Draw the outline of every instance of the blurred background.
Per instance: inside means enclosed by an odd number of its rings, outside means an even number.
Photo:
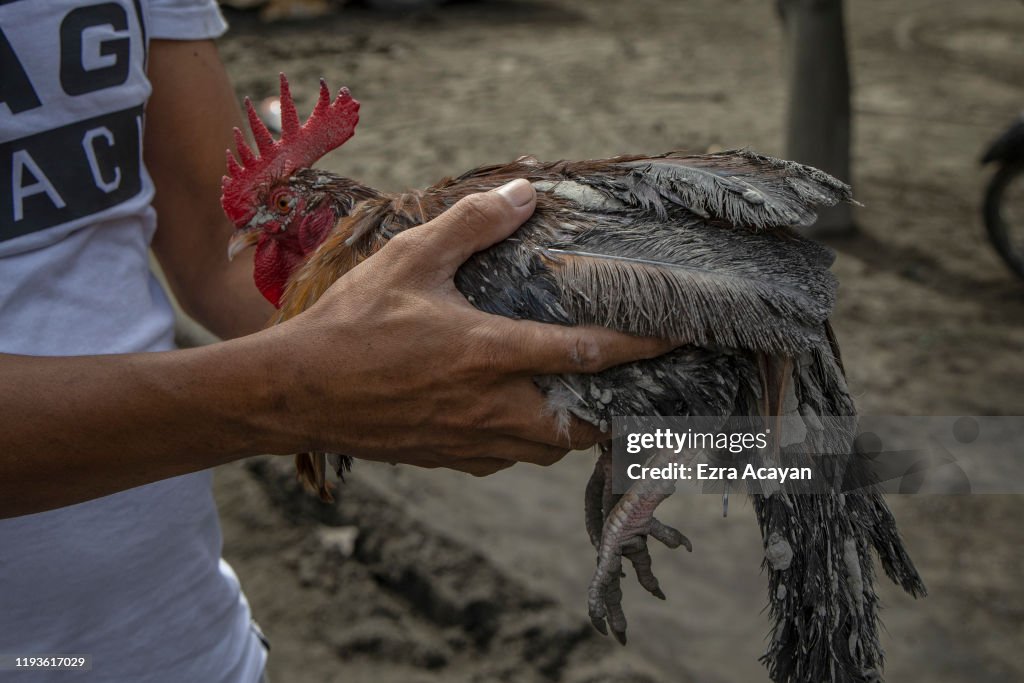
[[[495,0],[430,3],[396,0],[341,4],[315,0],[274,0],[224,8],[232,27],[219,45],[239,94],[258,100],[276,95],[277,72],[287,72],[301,113],[310,111],[320,76],[335,89],[345,84],[363,104],[358,135],[319,165],[388,191],[429,184],[472,167],[532,154],[542,159],[579,159],[680,149],[696,152],[743,147],[816,164],[849,179],[862,207],[824,217],[817,235],[836,250],[840,295],[834,322],[860,412],[879,415],[1022,415],[1024,405],[1024,283],[997,255],[983,222],[986,188],[996,169],[978,165],[982,154],[1024,108],[1024,3],[859,0],[844,7],[833,0]],[[679,496],[664,503],[658,516],[690,536],[693,554],[654,549],[655,567],[669,601],[657,602],[626,581],[630,644],[624,648],[594,632],[586,617],[585,593],[594,558],[582,524],[582,495],[594,455],[576,452],[549,469],[520,466],[483,480],[452,473],[358,463],[336,506],[320,504],[297,489],[288,459],[256,459],[221,469],[217,486],[225,528],[225,553],[240,576],[255,614],[272,642],[272,681],[767,681],[757,658],[765,650],[768,625],[760,539],[749,503],[738,499],[723,520],[720,498]],[[914,602],[880,577],[889,681],[1024,681],[1024,503],[1015,496],[902,496],[889,499],[931,595]],[[1024,206],[1004,213],[1024,219]]]

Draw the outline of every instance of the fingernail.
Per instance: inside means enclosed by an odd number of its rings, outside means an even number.
[[[512,206],[517,208],[525,205],[529,203],[533,200],[535,194],[532,185],[525,179],[520,178],[512,181],[494,190],[497,193],[506,199]]]

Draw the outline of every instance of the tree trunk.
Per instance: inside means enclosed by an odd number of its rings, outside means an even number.
[[[778,5],[783,24],[787,49],[788,105],[786,132],[786,155],[792,159],[821,169],[846,182],[851,179],[850,160],[851,136],[850,83],[842,0],[779,0]],[[818,222],[807,232],[812,235],[824,235],[848,233],[854,230],[851,206],[846,203],[820,212]]]

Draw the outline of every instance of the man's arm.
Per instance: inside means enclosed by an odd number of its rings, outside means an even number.
[[[233,229],[219,205],[221,178],[225,171],[225,150],[233,146],[231,128],[242,127],[240,111],[231,85],[212,41],[152,40],[147,69],[153,90],[146,109],[144,152],[146,165],[156,185],[155,205],[159,222],[152,246],[176,297],[186,312],[221,338],[231,338],[257,331],[267,322],[273,310],[253,284],[251,258],[226,259],[226,248]]]
[[[278,326],[239,339],[190,350],[117,356],[41,358],[0,354],[0,518],[43,511],[255,454],[326,450],[360,457],[487,474],[519,460],[549,465],[571,448],[589,446],[601,436],[594,427],[577,422],[563,435],[531,379],[534,375],[597,371],[615,364],[665,353],[672,345],[660,340],[641,339],[603,329],[558,327],[488,315],[473,308],[456,290],[452,277],[466,258],[511,234],[533,211],[536,197],[527,181],[517,181],[497,191],[467,197],[433,222],[398,235],[372,259],[344,275],[310,310]]]

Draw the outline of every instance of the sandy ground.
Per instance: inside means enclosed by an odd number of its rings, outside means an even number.
[[[260,460],[223,469],[217,483],[225,528],[225,547],[273,644],[270,674],[279,681],[766,681],[758,662],[767,628],[759,539],[749,505],[734,504],[724,520],[716,498],[676,497],[659,514],[694,540],[694,554],[655,551],[655,564],[669,598],[664,604],[627,588],[631,643],[624,649],[592,632],[586,621],[585,590],[594,559],[583,530],[581,496],[593,456],[576,453],[550,469],[518,467],[487,479],[359,463],[339,507],[324,507],[296,492],[284,460]],[[318,77],[350,88],[364,104],[358,135],[321,165],[388,190],[424,184],[471,167],[530,153],[542,158],[588,158],[621,153],[745,146],[780,155],[783,94],[780,32],[770,3],[763,0],[634,0],[495,0],[457,3],[419,16],[396,18],[347,7],[318,22],[262,25],[250,14],[232,14],[233,29],[220,46],[240,94],[273,95],[277,71],[287,71],[302,109],[311,105]],[[1024,106],[1024,8],[1021,4],[862,0],[848,5],[855,83],[855,178],[860,236],[836,242],[841,293],[835,324],[861,412],[872,414],[1024,414],[1024,285],[1010,277],[984,240],[978,205],[987,175],[976,162],[986,142]],[[892,506],[932,595],[914,603],[882,580],[889,681],[1024,681],[1023,501],[1013,496],[891,498]],[[359,530],[351,555],[344,552],[348,526]]]

